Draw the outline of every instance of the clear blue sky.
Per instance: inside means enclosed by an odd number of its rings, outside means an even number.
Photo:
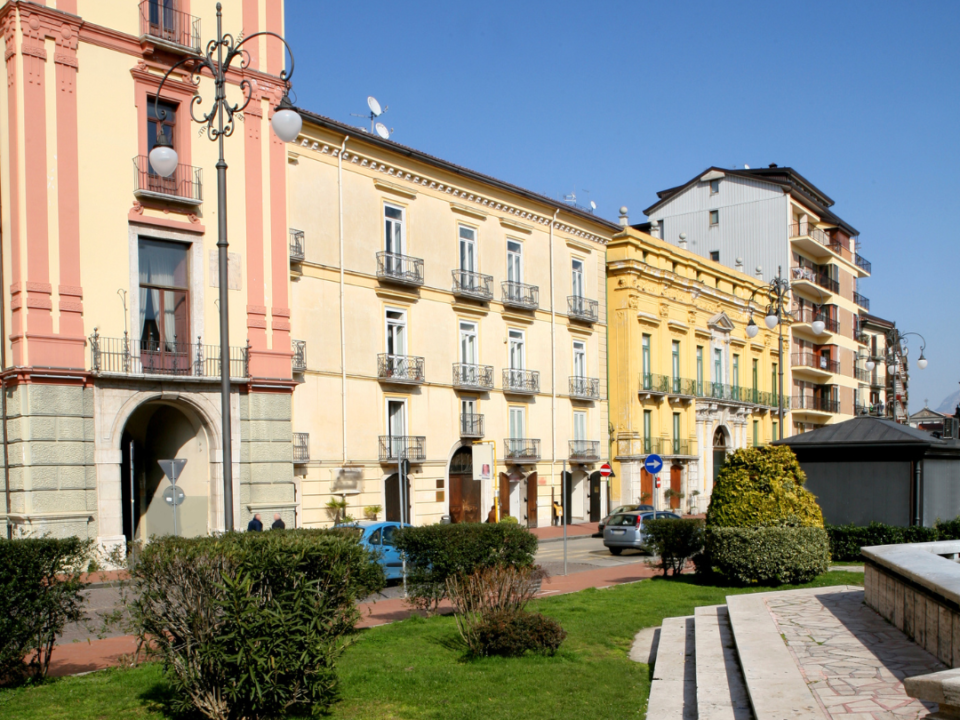
[[[960,381],[960,337],[956,323],[960,263],[960,2],[595,2],[383,2],[345,3],[286,0],[286,32],[297,58],[294,83],[300,105],[341,121],[360,123],[370,93],[390,108],[383,119],[399,142],[556,198],[575,189],[581,202],[596,201],[599,215],[615,220],[619,206],[628,205],[632,222],[641,222],[657,191],[684,182],[708,166],[793,166],[835,200],[834,210],[861,232],[862,254],[873,262],[873,277],[860,284],[875,314],[895,320],[903,331],[918,331],[927,338],[928,369],[911,373],[911,410],[919,409],[926,397],[934,408]]]

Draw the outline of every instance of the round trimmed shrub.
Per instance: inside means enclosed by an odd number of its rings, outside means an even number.
[[[773,527],[745,528],[713,527],[706,530],[705,554],[710,558],[711,570],[729,580],[742,584],[769,584],[804,583],[827,571],[829,564],[829,538],[824,528],[810,527]]]

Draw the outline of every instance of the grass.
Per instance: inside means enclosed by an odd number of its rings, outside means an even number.
[[[356,720],[518,718],[529,720],[563,717],[618,718],[639,715],[644,711],[649,690],[649,667],[627,659],[634,634],[642,628],[659,625],[664,617],[692,614],[695,607],[723,603],[726,595],[771,589],[724,588],[698,584],[693,576],[672,580],[657,579],[600,590],[593,589],[537,601],[530,608],[559,620],[569,635],[556,658],[529,656],[518,659],[465,660],[451,642],[458,636],[452,617],[413,618],[387,626],[359,632],[339,664],[343,697],[330,713],[333,718]],[[158,664],[150,664],[131,669],[113,669],[79,677],[65,678],[34,687],[0,691],[0,716],[7,720],[112,720],[116,718],[166,718],[163,703],[168,691]],[[863,573],[829,572],[803,587],[862,584]]]

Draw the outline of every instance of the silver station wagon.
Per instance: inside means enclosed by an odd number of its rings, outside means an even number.
[[[603,542],[612,555],[620,555],[623,549],[645,550],[646,539],[644,529],[644,523],[648,520],[655,519],[680,519],[680,516],[671,512],[661,511],[659,512],[625,512],[611,516],[603,531]]]

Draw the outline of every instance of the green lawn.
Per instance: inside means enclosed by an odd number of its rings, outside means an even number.
[[[699,585],[692,576],[676,580],[653,580],[601,590],[592,589],[535,602],[532,608],[559,620],[569,635],[557,656],[465,661],[451,643],[457,632],[451,617],[419,618],[360,632],[340,663],[343,697],[331,713],[334,718],[373,720],[391,718],[469,719],[586,717],[593,719],[636,717],[644,710],[649,689],[649,666],[629,661],[627,656],[634,634],[642,628],[659,625],[664,617],[692,614],[696,606],[724,603],[725,595],[752,591]],[[109,670],[81,677],[60,679],[38,687],[0,691],[0,716],[7,720],[112,720],[116,718],[164,718],[163,699],[168,692],[158,665],[145,665],[135,669]],[[862,584],[863,573],[829,572],[804,587]]]

